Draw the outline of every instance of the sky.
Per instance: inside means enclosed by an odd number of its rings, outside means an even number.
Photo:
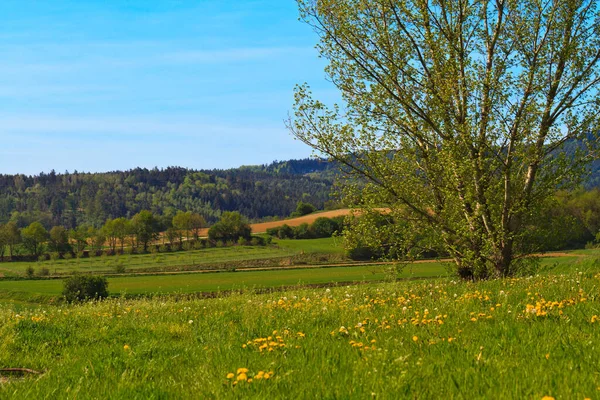
[[[128,169],[179,166],[197,169],[228,168],[310,156],[312,149],[293,139],[283,123],[292,109],[294,85],[308,82],[317,98],[327,101],[336,99],[336,91],[324,74],[325,61],[319,58],[315,46],[319,39],[309,26],[299,21],[295,0],[51,0],[1,0],[0,8],[0,174],[77,171],[96,172]]]

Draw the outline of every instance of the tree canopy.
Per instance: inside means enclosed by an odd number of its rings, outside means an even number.
[[[428,228],[455,262],[460,275],[473,279],[516,274],[526,255],[536,250],[528,229],[557,188],[577,184],[586,166],[598,156],[600,25],[597,1],[553,0],[546,1],[518,0],[475,1],[465,0],[436,1],[350,0],[298,0],[301,16],[320,35],[319,52],[329,62],[326,71],[341,93],[343,104],[330,107],[314,99],[307,84],[296,89],[294,113],[288,126],[296,137],[342,165],[345,171],[359,178],[344,188],[348,204],[373,212],[376,207],[389,207],[389,219],[408,221],[406,241],[412,241]],[[564,148],[574,141],[584,144],[567,156]]]

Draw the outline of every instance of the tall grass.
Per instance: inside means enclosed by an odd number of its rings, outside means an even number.
[[[79,398],[143,399],[160,398],[390,398],[540,398],[547,396],[563,399],[598,398],[600,391],[598,376],[600,369],[600,265],[589,262],[563,274],[469,283],[445,279],[297,290],[267,294],[245,294],[213,299],[156,298],[148,300],[115,299],[100,303],[15,311],[9,306],[0,309],[0,368],[21,367],[36,369],[44,374],[26,379],[5,379],[0,385],[0,398]]]

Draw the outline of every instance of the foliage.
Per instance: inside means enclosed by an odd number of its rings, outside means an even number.
[[[317,209],[314,205],[301,201],[300,200],[297,204],[296,210],[289,216],[294,217],[299,217],[310,214],[316,211]]]
[[[57,252],[61,254],[66,252],[70,252],[72,249],[69,243],[69,233],[64,227],[60,226],[54,226],[50,231],[48,237],[48,247],[49,251],[53,252]]]
[[[222,215],[220,220],[209,229],[208,234],[210,240],[215,241],[236,241],[240,238],[247,240],[251,240],[251,229],[246,220],[239,212],[224,212]]]
[[[100,227],[109,219],[128,218],[143,210],[151,210],[155,215],[165,216],[167,223],[178,210],[200,214],[210,223],[216,222],[223,211],[238,211],[249,218],[256,219],[272,216],[285,217],[295,210],[298,200],[308,201],[321,209],[329,197],[333,176],[328,175],[328,171],[334,171],[334,165],[320,160],[309,159],[276,162],[269,165],[223,170],[209,170],[199,171],[175,167],[163,169],[137,169],[104,173],[43,173],[37,176],[13,175],[0,175],[0,224],[12,220],[21,228],[35,221],[41,221],[48,230],[56,224],[71,229],[84,224]]]
[[[131,230],[135,235],[138,243],[142,243],[143,251],[147,252],[149,242],[158,238],[158,222],[152,213],[148,210],[144,210],[132,217],[131,224]]]
[[[48,233],[41,223],[37,222],[33,222],[27,227],[22,229],[21,232],[22,240],[25,247],[30,253],[36,257],[39,257],[43,252],[43,244],[48,238]]]
[[[108,297],[108,283],[105,277],[97,276],[75,275],[64,280],[64,284],[63,295],[66,301],[71,303],[73,302],[91,300],[98,300]]]
[[[343,106],[328,107],[313,98],[307,85],[296,88],[294,118],[287,124],[297,138],[338,163],[355,179],[344,186],[345,199],[350,206],[369,210],[378,207],[389,207],[392,219],[407,221],[410,234],[425,230],[423,237],[435,236],[455,262],[455,270],[468,279],[515,275],[520,264],[512,261],[532,253],[529,228],[558,186],[566,188],[579,182],[590,161],[598,157],[600,66],[599,4],[594,1],[509,1],[495,2],[457,1],[437,2],[434,7],[420,0],[404,2],[386,2],[375,0],[324,1],[299,0],[301,17],[320,34],[319,54],[329,62],[326,72],[342,94]],[[573,151],[566,149],[573,143],[579,146]]]

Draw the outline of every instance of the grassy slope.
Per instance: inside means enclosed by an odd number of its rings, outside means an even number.
[[[541,398],[546,395],[561,399],[597,398],[600,363],[600,322],[592,322],[600,312],[600,265],[579,263],[568,275],[544,275],[532,278],[498,280],[474,284],[455,282],[449,279],[367,285],[327,289],[307,289],[264,295],[247,294],[208,300],[176,300],[163,299],[127,301],[117,299],[102,303],[22,311],[18,315],[9,308],[0,309],[0,367],[29,367],[46,372],[41,377],[0,383],[0,398],[102,398],[123,399],[178,398],[475,398]],[[248,368],[246,378],[254,378],[251,383],[242,380],[233,386],[238,368]],[[259,371],[274,372],[268,380],[255,378]],[[557,301],[551,308],[546,301]]]
[[[121,265],[131,272],[140,271],[174,269],[191,265],[199,267],[234,262],[253,260],[262,260],[283,257],[288,257],[302,252],[311,253],[336,254],[340,255],[344,252],[339,239],[328,238],[326,239],[300,240],[280,240],[274,242],[279,246],[257,247],[252,246],[213,248],[181,252],[138,255],[128,255],[105,257],[38,262],[31,262],[0,263],[0,272],[7,276],[18,275],[23,275],[27,267],[32,266],[37,272],[42,268],[48,268],[52,274],[64,274],[76,272],[113,273],[117,265]]]

